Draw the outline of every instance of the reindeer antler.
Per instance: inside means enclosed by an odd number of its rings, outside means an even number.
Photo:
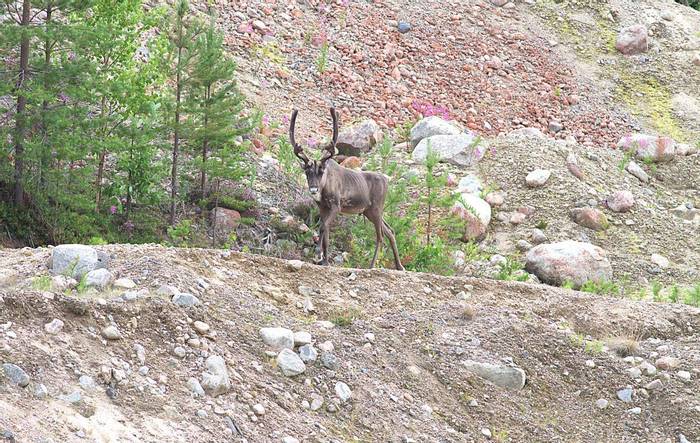
[[[291,119],[290,123],[290,127],[289,131],[290,141],[293,147],[295,155],[307,165],[310,161],[303,151],[303,149],[300,145],[295,142],[295,129],[296,119],[298,114],[298,110],[293,110]]]
[[[334,107],[331,107],[330,110],[331,115],[333,124],[333,133],[331,143],[327,146],[326,151],[321,161],[326,161],[334,156],[336,152],[336,144],[337,142],[339,129],[338,128],[338,114]]]

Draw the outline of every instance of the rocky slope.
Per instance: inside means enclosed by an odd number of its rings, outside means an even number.
[[[175,441],[322,442],[377,441],[463,442],[468,441],[696,441],[700,436],[700,335],[700,310],[682,305],[657,304],[585,295],[544,286],[396,272],[336,269],[214,250],[182,250],[151,246],[100,246],[103,271],[90,274],[90,284],[99,284],[93,275],[111,274],[104,289],[81,286],[71,291],[65,277],[48,277],[52,249],[2,251],[0,258],[0,392],[0,431],[6,440],[21,442],[121,441]],[[306,365],[290,349],[296,340]]]

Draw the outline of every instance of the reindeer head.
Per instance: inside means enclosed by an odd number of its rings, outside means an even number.
[[[290,141],[294,149],[295,155],[302,161],[309,188],[312,198],[317,201],[321,201],[321,183],[325,170],[327,161],[331,159],[335,154],[338,135],[338,114],[334,108],[330,108],[330,111],[333,123],[333,134],[331,142],[325,149],[321,160],[309,160],[300,145],[295,142],[295,124],[298,111],[293,111],[290,123]]]

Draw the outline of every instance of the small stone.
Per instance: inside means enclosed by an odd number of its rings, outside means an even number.
[[[52,334],[54,335],[60,333],[64,325],[63,321],[59,319],[54,319],[50,322],[45,324],[44,328],[47,333]]]
[[[298,331],[300,332],[295,332],[293,335],[294,346],[297,347],[306,345],[311,344],[312,340],[311,334],[305,331]]]
[[[199,303],[199,299],[195,296],[191,294],[187,293],[177,293],[172,298],[172,302],[180,306],[186,307],[193,306]]]
[[[655,364],[658,369],[665,370],[671,370],[677,368],[680,364],[680,360],[677,358],[671,357],[665,356],[667,357],[662,357],[656,360]]]
[[[187,382],[187,384],[190,390],[191,390],[195,397],[202,397],[206,394],[200,383],[196,378],[192,377],[190,377]]]
[[[542,169],[538,169],[529,173],[526,178],[526,183],[529,187],[534,188],[544,186],[549,179],[551,175],[551,171]]]
[[[646,375],[650,376],[654,376],[657,372],[657,371],[656,367],[652,364],[646,361],[643,361],[639,366],[639,367],[643,372]]]
[[[290,436],[286,436],[282,438],[282,443],[300,443],[298,439],[294,437]]]
[[[364,336],[365,340],[370,343],[374,343],[375,341],[375,334],[373,333],[366,333]]]
[[[618,191],[607,197],[605,201],[608,208],[615,212],[622,213],[630,211],[635,204],[635,200],[632,192],[628,191]]]
[[[306,366],[299,356],[290,349],[284,348],[278,355],[276,361],[277,365],[285,376],[292,377],[305,372]]]
[[[30,381],[29,377],[23,369],[16,365],[11,363],[4,363],[3,366],[4,374],[9,380],[12,384],[17,385],[21,387],[26,387]]]
[[[342,382],[337,382],[335,385],[335,392],[338,397],[344,403],[348,401],[351,397],[352,393],[350,389],[346,383]]]
[[[171,297],[171,298],[180,293],[180,291],[176,288],[172,286],[168,285],[161,285],[156,292],[157,295]]]
[[[145,364],[146,355],[145,354],[145,348],[141,345],[137,343],[135,344],[134,345],[134,350],[137,356],[137,358],[142,365]]]
[[[591,360],[586,360],[585,365],[585,366],[591,368],[595,368],[596,366],[596,365],[595,361]]]
[[[122,335],[116,325],[109,325],[103,329],[101,333],[103,337],[109,340],[118,340],[122,339]]]
[[[61,400],[68,403],[73,404],[79,403],[82,399],[82,394],[78,391],[73,391],[72,393],[64,395],[60,395],[58,396],[59,400]]]
[[[634,407],[636,408],[629,409],[628,412],[634,415],[638,415],[641,414],[641,408],[639,407]]]
[[[289,260],[287,263],[289,269],[295,271],[296,271],[300,270],[303,266],[303,262],[300,260]]]
[[[38,399],[45,399],[48,395],[48,391],[47,387],[43,384],[39,384],[35,386],[34,392],[34,396]]]
[[[630,174],[634,176],[642,182],[647,183],[649,182],[649,178],[648,174],[644,171],[645,170],[634,161],[630,161],[625,168]]]
[[[608,407],[609,403],[609,401],[605,399],[601,398],[596,401],[595,406],[600,409],[605,409]]]
[[[337,359],[333,353],[327,352],[323,352],[321,356],[321,362],[324,367],[330,370],[336,370],[338,367],[338,363]]]
[[[548,239],[545,233],[540,229],[535,228],[532,232],[530,237],[533,244],[536,245],[542,244],[548,242]]]
[[[195,321],[193,325],[194,329],[201,335],[204,335],[209,332],[210,328],[208,324],[201,321]]]
[[[284,328],[277,327],[273,328],[261,328],[259,331],[264,343],[275,351],[279,351],[283,349],[293,349],[294,345],[294,334],[291,330]]]
[[[526,380],[526,374],[522,369],[509,366],[501,366],[488,363],[484,363],[470,360],[466,360],[461,362],[467,369],[480,377],[485,379],[498,386],[506,388],[518,390],[524,387]]]
[[[132,289],[136,287],[136,285],[133,280],[132,280],[128,278],[121,278],[114,281],[113,285],[115,288],[126,289]]]
[[[83,389],[88,390],[95,389],[97,386],[93,378],[87,375],[82,375],[79,379],[79,381],[78,381],[80,385]]]
[[[205,418],[209,415],[208,414],[205,410],[201,409],[199,409],[196,414],[198,418]]]
[[[490,439],[492,437],[492,433],[491,433],[490,429],[486,428],[482,428],[481,431],[482,435],[486,436],[485,437]]]
[[[553,133],[557,133],[563,130],[564,128],[561,122],[557,121],[551,121],[548,127],[549,131]]]
[[[628,403],[632,402],[633,390],[630,388],[626,388],[617,391],[617,397],[622,401]]]
[[[202,373],[202,380],[201,385],[205,391],[214,397],[228,392],[231,386],[225,361],[221,356],[215,355],[211,355],[206,359],[207,372]]]
[[[641,377],[642,373],[640,369],[638,368],[629,368],[627,371],[631,378],[636,378],[634,379]]]
[[[468,404],[469,404],[470,407],[478,407],[479,405],[478,401],[475,399],[471,399]]]
[[[670,265],[670,261],[665,257],[659,254],[655,254],[657,253],[651,255],[651,262],[660,267],[658,268],[664,269],[668,268]]]
[[[333,344],[331,341],[327,341],[318,345],[318,346],[321,351],[328,352],[333,352],[335,349]]]
[[[410,32],[411,28],[411,26],[409,23],[405,22],[399,22],[397,28],[400,33],[404,34]]]
[[[310,363],[316,361],[318,354],[317,350],[310,344],[299,347],[299,353],[301,360],[305,363]]]
[[[656,379],[652,381],[645,385],[645,389],[650,390],[657,390],[663,388],[663,384],[660,379]]]
[[[177,357],[181,359],[185,358],[186,354],[186,349],[180,346],[178,346],[173,349],[173,354]]]
[[[310,404],[310,409],[311,411],[315,411],[320,410],[324,403],[324,401],[323,397],[317,394],[312,394],[312,398]]]
[[[691,380],[691,376],[690,372],[682,370],[680,371],[678,371],[677,374],[678,378],[679,378],[684,381],[687,382]]]
[[[255,404],[252,408],[254,412],[257,416],[263,416],[265,413],[265,409],[263,405],[258,403],[259,404]]]

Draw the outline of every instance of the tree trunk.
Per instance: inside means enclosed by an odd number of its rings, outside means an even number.
[[[181,71],[182,45],[178,49],[176,81],[176,106],[175,113],[174,136],[172,159],[171,182],[171,197],[170,220],[170,225],[175,226],[176,210],[176,204],[178,189],[177,167],[178,161],[180,138],[180,110],[182,86],[181,81]]]
[[[103,178],[106,155],[106,149],[103,149],[100,151],[98,168],[95,186],[96,186],[96,197],[95,212],[98,213],[100,212],[101,201],[102,195],[102,182]],[[100,112],[102,118],[104,115],[106,104],[106,96],[103,96],[101,102],[101,108]]]
[[[39,187],[45,192],[47,192],[46,185],[46,174],[44,170],[50,168],[51,151],[51,146],[48,142],[48,127],[47,118],[49,103],[45,98],[42,103],[42,123],[41,125],[44,145],[41,150],[39,169]],[[50,87],[49,73],[51,64],[52,46],[52,41],[46,36],[44,43],[44,66],[45,71],[44,82],[44,90],[48,91]],[[46,18],[45,22],[47,26],[50,24],[53,11],[52,3],[50,1],[46,6]]]
[[[26,135],[26,111],[27,99],[23,91],[28,72],[29,52],[29,38],[28,29],[30,24],[31,0],[24,0],[23,5],[21,27],[23,28],[20,46],[20,62],[19,73],[15,89],[17,96],[17,106],[16,113],[14,149],[15,153],[14,188],[14,200],[16,205],[21,207],[24,203],[24,189],[23,185],[24,165],[24,143]]]
[[[202,156],[201,179],[200,188],[202,200],[205,196],[206,176],[206,166],[208,146],[208,135],[207,131],[208,123],[209,102],[210,90],[211,86],[208,86],[205,92],[205,100],[204,123],[204,138],[202,146]]]

